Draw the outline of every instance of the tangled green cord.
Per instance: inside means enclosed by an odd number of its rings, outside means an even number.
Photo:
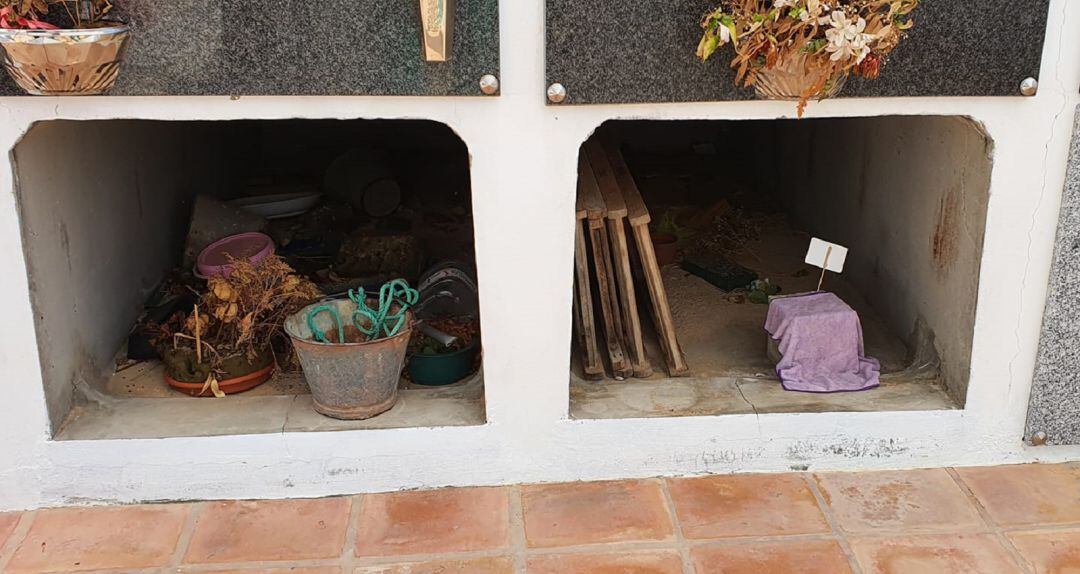
[[[403,279],[396,279],[385,284],[380,288],[377,308],[368,307],[366,292],[362,289],[358,291],[350,290],[347,297],[357,305],[352,317],[353,325],[363,334],[367,336],[369,341],[385,337],[394,337],[406,323],[408,309],[417,303],[419,296],[418,291],[409,287],[408,283]],[[312,308],[307,317],[307,324],[317,341],[323,343],[332,343],[316,325],[314,320],[320,313],[330,312],[338,331],[338,343],[345,343],[344,326],[336,306],[328,304]],[[398,309],[396,313],[390,312],[396,302]]]

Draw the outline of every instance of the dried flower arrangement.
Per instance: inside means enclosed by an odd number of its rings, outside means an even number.
[[[197,306],[186,316],[180,315],[163,327],[157,341],[162,346],[171,377],[186,382],[210,382],[210,378],[248,374],[236,371],[237,367],[259,368],[269,359],[272,341],[282,333],[285,319],[322,296],[314,283],[300,277],[279,256],[270,255],[255,265],[245,259],[231,262],[232,270],[228,276],[210,278]]]
[[[77,29],[92,28],[102,25],[113,9],[111,0],[0,0],[0,28],[13,29],[58,29],[58,25],[46,21],[50,13]],[[52,13],[54,5],[59,5],[63,9]]]
[[[736,53],[730,65],[736,71],[735,83],[748,87],[757,85],[763,74],[793,66],[802,77],[797,94],[788,94],[797,101],[800,118],[809,99],[827,97],[837,90],[837,85],[853,73],[871,79],[878,76],[887,56],[901,41],[903,33],[914,25],[910,15],[920,0],[722,0],[721,5],[706,15],[701,22],[704,33],[697,49],[697,56],[704,62],[723,45],[731,43]]]

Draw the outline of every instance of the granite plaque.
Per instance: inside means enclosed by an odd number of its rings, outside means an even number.
[[[1080,338],[1080,106],[1078,108],[1055,245],[1055,251],[1029,407],[1026,434],[1026,440],[1055,445],[1080,445],[1080,347],[1077,342]]]
[[[446,62],[427,62],[423,53],[419,0],[116,0],[120,12],[133,28],[133,39],[118,81],[110,95],[363,95],[480,96],[479,81],[484,74],[499,74],[498,0],[456,0],[453,18],[454,28],[450,56]],[[23,93],[3,74],[2,95],[17,95]]]
[[[723,48],[707,63],[700,62],[694,55],[701,33],[700,18],[719,3],[715,0],[546,0],[546,50],[548,83],[562,83],[569,94],[562,104],[631,103],[741,100],[754,98],[753,90],[734,86],[730,47]],[[841,97],[904,96],[1018,96],[1021,80],[1039,75],[1050,0],[924,0],[914,12],[915,28],[893,52],[880,78],[871,81],[852,78]]]

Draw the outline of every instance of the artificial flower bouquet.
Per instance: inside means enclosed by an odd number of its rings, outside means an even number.
[[[900,43],[905,31],[914,26],[910,16],[920,0],[723,0],[719,7],[704,16],[701,24],[704,32],[697,49],[697,56],[704,61],[729,42],[736,53],[730,64],[736,71],[735,84],[754,87],[764,96],[799,100],[798,111],[801,117],[809,98],[821,99],[836,93],[850,74],[854,74],[873,79],[878,76],[888,54]],[[774,84],[768,76],[774,72],[797,76],[801,80],[787,90],[763,89],[763,84]]]

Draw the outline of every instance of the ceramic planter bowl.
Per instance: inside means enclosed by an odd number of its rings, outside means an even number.
[[[806,55],[801,55],[780,62],[777,66],[759,71],[754,86],[757,95],[760,99],[798,101],[806,90],[812,87],[816,79],[806,73]],[[848,75],[840,74],[829,79],[821,93],[812,95],[810,99],[822,99],[834,97],[840,93],[846,84]]]
[[[414,354],[409,357],[408,371],[410,379],[416,384],[428,386],[443,386],[455,383],[463,379],[472,373],[480,347],[479,340],[475,340],[465,348],[449,353],[432,355]]]
[[[92,95],[104,93],[113,86],[118,76],[130,36],[129,28],[124,24],[101,28],[48,30],[0,29],[0,44],[4,51],[4,67],[12,78],[23,90],[32,95]]]

